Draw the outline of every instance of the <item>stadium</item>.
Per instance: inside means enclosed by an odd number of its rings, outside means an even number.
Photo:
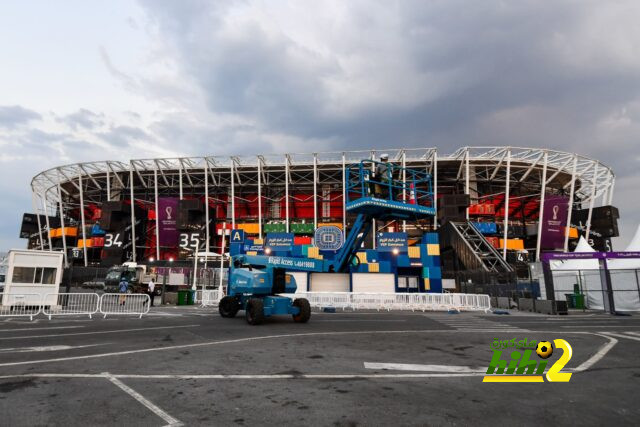
[[[351,186],[350,166],[367,159],[375,161],[384,153],[398,170],[398,180],[409,171],[420,171],[430,178],[432,196],[428,201],[415,200],[411,188],[403,188],[396,197],[408,203],[429,203],[437,212],[434,218],[374,223],[372,235],[363,243],[363,251],[376,250],[379,233],[406,233],[406,246],[418,245],[424,235],[438,233],[440,245],[437,262],[443,279],[466,280],[464,275],[481,272],[499,283],[528,275],[528,265],[538,260],[542,251],[568,251],[574,247],[579,236],[585,236],[596,250],[611,250],[611,237],[617,236],[617,210],[611,206],[615,180],[614,172],[601,162],[578,154],[546,149],[510,147],[462,147],[450,153],[434,148],[378,149],[359,151],[142,159],[80,163],[55,167],[35,175],[31,183],[34,214],[25,214],[20,236],[28,239],[28,248],[64,250],[66,265],[109,267],[127,261],[178,265],[192,259],[195,251],[214,253],[230,251],[228,236],[229,230],[240,230],[256,246],[270,233],[292,233],[295,246],[311,246],[316,228],[330,224],[348,231],[355,217],[345,209]]]

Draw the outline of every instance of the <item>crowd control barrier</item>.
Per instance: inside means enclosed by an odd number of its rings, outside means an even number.
[[[105,319],[109,315],[137,315],[141,318],[145,314],[149,313],[150,303],[150,298],[148,294],[132,294],[106,293],[100,297],[99,312],[104,315]]]
[[[362,309],[385,310],[438,311],[445,311],[453,309],[463,311],[481,311],[488,312],[490,308],[490,299],[488,295],[482,294],[467,294],[445,293],[441,294],[429,293],[364,293],[342,292],[302,292],[294,294],[282,294],[289,297],[294,298],[304,297],[308,299],[311,306],[319,308],[330,307],[344,310],[348,309],[355,310]]]
[[[215,290],[209,290],[201,291],[202,298],[201,299],[201,305],[204,307],[208,307],[217,306],[220,298],[219,299],[218,293],[218,289],[213,289]]]
[[[94,293],[61,293],[57,294],[47,294],[44,301],[49,301],[54,300],[54,304],[42,306],[42,311],[50,320],[52,316],[67,315],[87,315],[92,319],[92,315],[97,313],[99,309],[100,301],[99,295]]]
[[[29,317],[31,321],[34,317],[42,311],[42,295],[38,294],[6,294],[2,293],[0,296],[0,317]]]

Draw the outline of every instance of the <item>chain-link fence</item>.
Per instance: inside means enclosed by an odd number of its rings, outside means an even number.
[[[583,295],[584,307],[588,309],[605,310],[608,305],[608,292],[605,285],[606,273],[610,276],[614,306],[617,311],[640,311],[640,270],[635,269],[631,270],[586,270],[552,271],[555,297],[556,300],[572,299],[572,295]]]

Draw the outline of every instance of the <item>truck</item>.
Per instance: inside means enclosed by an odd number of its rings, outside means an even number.
[[[119,283],[124,279],[128,282],[128,286],[127,293],[145,293],[150,280],[156,278],[152,275],[148,273],[147,265],[138,264],[134,262],[126,262],[119,266],[113,266],[108,271],[104,281],[104,291],[110,293],[119,293]],[[157,286],[154,292],[157,296],[161,294],[161,286]]]
[[[285,271],[295,271],[341,273],[348,272],[352,264],[360,262],[357,254],[371,230],[374,219],[383,221],[398,220],[415,220],[431,218],[435,215],[430,175],[425,172],[403,168],[389,163],[364,160],[347,168],[348,184],[345,210],[358,215],[342,246],[338,249],[333,259],[302,258],[264,255],[234,255],[229,266],[229,282],[227,295],[219,302],[219,314],[225,318],[233,318],[240,310],[244,310],[247,322],[252,325],[262,324],[267,317],[274,315],[292,315],[294,322],[305,323],[311,318],[310,302],[304,298],[293,299],[281,294],[294,294],[297,288],[295,278]],[[386,176],[375,176],[376,169],[383,170]],[[403,200],[396,200],[401,193]]]

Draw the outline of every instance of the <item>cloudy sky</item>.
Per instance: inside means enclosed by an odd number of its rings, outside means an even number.
[[[31,210],[30,179],[40,171],[64,163],[107,159],[120,160],[160,156],[332,150],[379,147],[438,147],[447,152],[464,145],[505,145],[543,147],[571,151],[602,160],[613,168],[617,176],[615,200],[623,216],[622,233],[632,233],[640,220],[640,26],[640,1],[622,1],[455,1],[219,1],[37,1],[4,2],[0,19],[0,250],[26,245],[17,236],[22,213]]]

